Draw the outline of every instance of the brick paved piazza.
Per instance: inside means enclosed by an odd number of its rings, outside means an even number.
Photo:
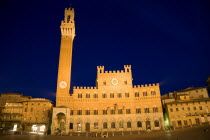
[[[192,128],[187,128],[175,130],[165,131],[167,132],[162,131],[156,132],[144,133],[129,135],[130,134],[123,136],[109,136],[108,138],[104,138],[98,137],[97,138],[90,136],[61,136],[41,135],[2,135],[0,136],[0,140],[59,140],[73,140],[96,139],[101,139],[126,140],[140,140],[138,139],[147,140],[209,140],[210,136],[210,126],[202,126],[198,127]],[[204,132],[204,129],[208,129],[208,132]]]

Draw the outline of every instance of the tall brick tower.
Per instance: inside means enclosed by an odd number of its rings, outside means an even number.
[[[70,93],[71,75],[72,56],[73,41],[75,36],[75,32],[74,13],[74,9],[72,8],[66,8],[65,11],[64,16],[64,20],[62,20],[60,28],[61,30],[61,37],[60,54],[58,72],[57,86],[56,95],[56,106],[65,106],[66,102],[68,102],[68,100],[65,100],[70,96],[69,91]]]

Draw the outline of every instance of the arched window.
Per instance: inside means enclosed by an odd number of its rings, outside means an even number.
[[[135,93],[135,97],[139,97],[139,92],[137,90]]]
[[[126,109],[126,114],[131,114],[131,110],[130,109]]]
[[[119,128],[123,128],[123,122],[121,120],[119,123]]]
[[[90,94],[88,93],[86,93],[86,98],[90,98]]]
[[[80,92],[78,95],[78,98],[82,98],[82,94]]]
[[[98,94],[95,93],[94,96],[94,98],[98,98]]]
[[[103,124],[103,128],[106,129],[107,129],[107,123],[105,121]]]
[[[147,91],[143,91],[143,96],[147,96]]]
[[[140,128],[138,127],[142,127],[142,122],[140,121],[137,122],[137,127]]]
[[[98,115],[98,110],[96,109],[94,109],[94,115]]]
[[[107,111],[105,107],[103,110],[103,115],[107,115]]]
[[[131,128],[131,122],[129,120],[127,123],[127,128]]]
[[[118,98],[122,98],[122,94],[120,93],[117,94]]]
[[[98,123],[96,121],[94,124],[94,129],[98,129]]]
[[[88,109],[86,109],[86,115],[90,115],[90,110]]]
[[[123,110],[121,108],[119,109],[118,110],[118,114],[123,114]]]
[[[115,123],[113,121],[111,124],[111,128],[115,128]]]
[[[111,109],[110,112],[110,114],[113,114],[111,115],[115,114],[115,110],[113,109]]]
[[[141,110],[138,106],[136,109],[136,114],[140,114],[141,112]]]
[[[74,111],[71,107],[70,110],[70,115],[74,115]]]
[[[114,93],[110,93],[110,98],[114,98]]]
[[[158,111],[158,107],[153,107],[153,113],[157,113]]]
[[[80,109],[77,110],[77,115],[82,115],[82,110]]]
[[[156,93],[153,89],[151,92],[152,97],[153,96],[157,95],[156,94]]]
[[[127,98],[129,98],[129,93],[127,91],[125,94],[126,99]]]
[[[102,98],[107,98],[107,94],[105,93],[103,93],[102,96]]]
[[[146,105],[144,109],[145,113],[149,113],[149,107],[147,106]]]
[[[160,121],[156,120],[154,122],[155,127],[159,127],[159,122]]]

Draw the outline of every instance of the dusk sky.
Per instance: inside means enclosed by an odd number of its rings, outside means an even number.
[[[0,14],[1,20],[0,33],[0,93],[19,93],[36,98],[46,98],[55,101],[55,97],[59,56],[60,42],[61,37],[60,28],[61,21],[64,17],[64,8],[69,6],[69,2],[75,10],[76,35],[73,47],[72,79],[71,86],[95,86],[96,74],[96,66],[104,65],[106,70],[123,70],[123,65],[132,65],[133,81],[133,85],[160,83],[161,90],[161,94],[181,90],[191,86],[199,87],[206,86],[205,82],[210,73],[210,2],[199,0],[172,0],[168,1],[146,0],[0,0]]]

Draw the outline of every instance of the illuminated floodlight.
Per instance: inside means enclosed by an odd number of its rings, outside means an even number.
[[[40,126],[40,132],[44,132],[46,127],[47,126],[44,125]]]
[[[38,125],[32,125],[32,130],[33,132],[37,132],[38,127],[36,126]]]
[[[14,124],[13,131],[17,131],[17,124]]]

